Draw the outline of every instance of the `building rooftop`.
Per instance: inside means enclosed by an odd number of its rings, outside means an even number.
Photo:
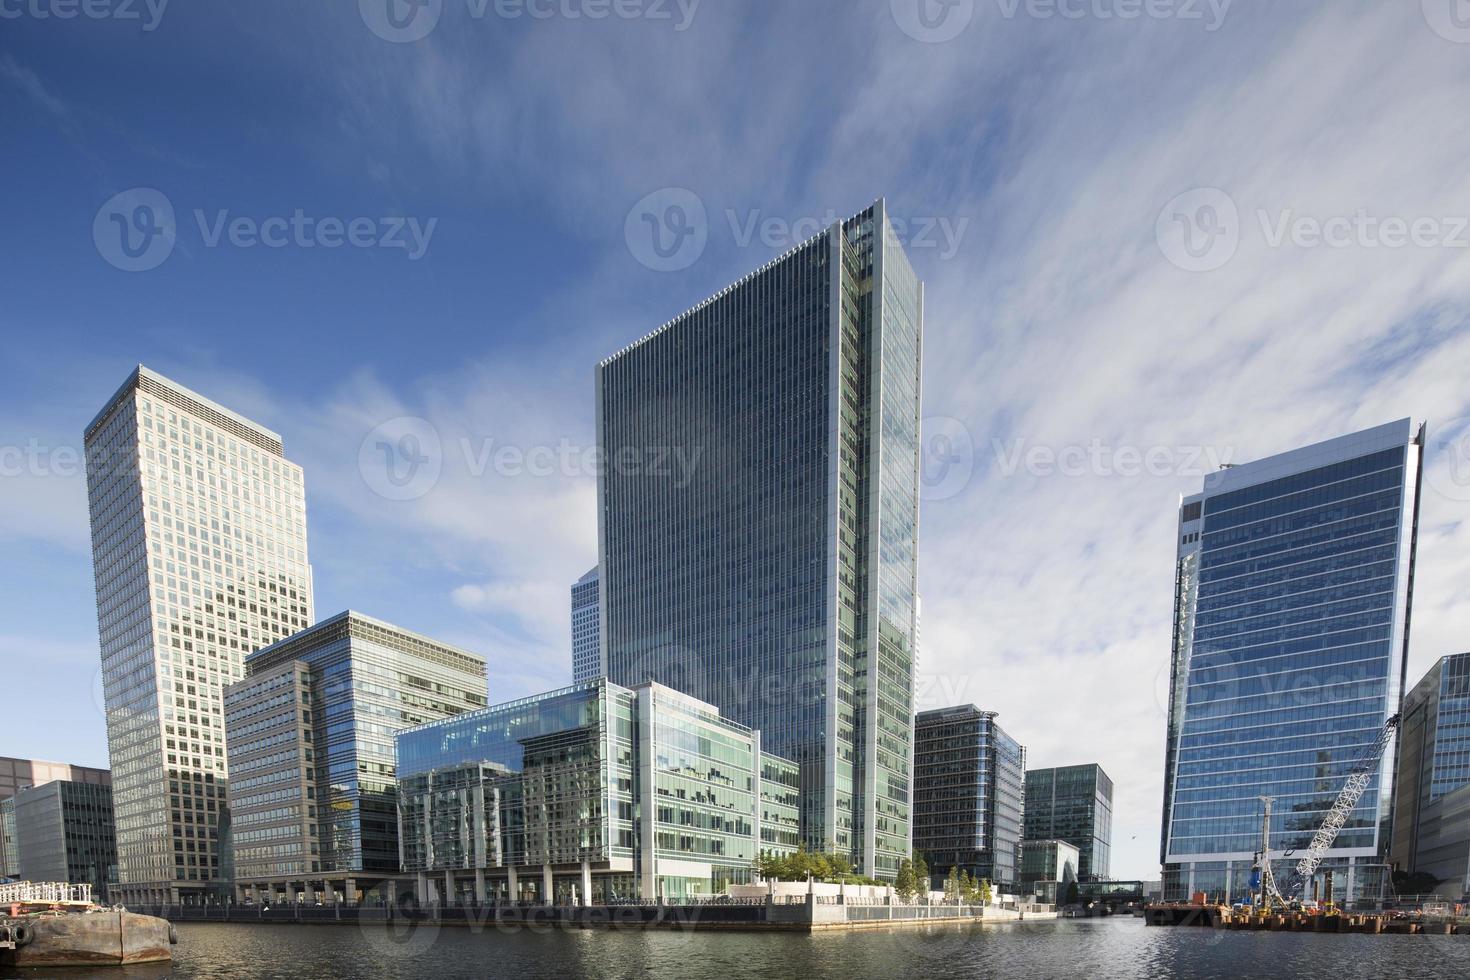
[[[405,638],[472,661],[483,672],[486,661],[482,656],[350,609],[327,618],[250,654],[244,659],[247,670],[271,667],[283,662],[298,659],[297,654],[319,642],[324,634],[343,624],[359,623],[373,626]]]
[[[777,265],[819,238],[828,233],[828,228],[798,243],[705,299],[599,362],[600,369],[645,343],[686,318]],[[880,197],[871,204],[840,222],[851,220],[871,208],[881,211],[886,201]]]
[[[211,419],[227,430],[242,430],[235,433],[258,446],[279,455],[283,455],[282,437],[273,431],[144,366],[139,364],[86,427],[83,434],[89,439],[134,389],[154,394],[178,408]]]
[[[926,710],[916,714],[916,720],[937,720],[952,717],[956,718],[967,717],[971,718],[988,717],[993,718],[998,717],[998,712],[984,710],[975,705],[960,705]]]
[[[1183,496],[1181,503],[1195,502],[1209,496],[1263,483],[1296,473],[1315,469],[1357,457],[1407,444],[1423,435],[1422,423],[1409,418],[1399,420],[1248,462],[1239,463],[1207,475],[1202,493]]]

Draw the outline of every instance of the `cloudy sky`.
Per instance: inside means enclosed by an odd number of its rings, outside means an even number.
[[[1117,781],[1114,875],[1156,878],[1175,504],[1216,467],[1408,415],[1429,420],[1431,434],[1410,673],[1470,645],[1470,385],[1470,170],[1464,96],[1470,89],[1470,23],[1452,1],[1281,3],[1214,0],[842,0],[781,4],[719,0],[464,0],[99,4],[72,18],[64,1],[0,4],[1,195],[0,584],[1,754],[106,764],[85,497],[76,457],[84,424],[139,361],[283,433],[288,455],[305,467],[318,615],[353,607],[486,654],[495,700],[559,686],[570,673],[567,586],[595,561],[592,365],[840,216],[885,196],[927,291],[920,701],[992,708],[1038,766],[1098,760]],[[371,446],[422,418],[437,446],[438,478],[402,493],[374,471]]]

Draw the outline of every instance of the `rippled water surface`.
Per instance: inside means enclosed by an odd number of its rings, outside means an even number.
[[[380,926],[182,924],[173,968],[131,968],[98,974],[125,980],[169,976],[189,978],[428,977],[439,980],[463,977],[675,977],[684,980],[739,980],[751,977],[923,978],[928,977],[1079,978],[1170,977],[1352,980],[1361,977],[1470,978],[1470,937],[1333,935],[1223,932],[1190,928],[1146,927],[1140,919],[1119,918],[1034,924],[795,935],[715,932],[515,930],[421,927],[408,934],[392,934]]]

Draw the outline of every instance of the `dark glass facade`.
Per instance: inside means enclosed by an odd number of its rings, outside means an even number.
[[[881,200],[860,215],[832,227],[600,364],[598,374],[599,441],[606,460],[599,490],[604,653],[610,679],[625,686],[655,680],[717,706],[726,716],[760,731],[771,749],[801,764],[802,833],[809,848],[845,851],[863,871],[891,877],[909,849],[912,674],[917,556],[917,478],[922,288],[890,233]]]
[[[14,817],[18,875],[26,880],[93,885],[94,897],[101,901],[108,899],[108,883],[117,877],[117,855],[111,785],[58,780],[21,791],[14,799]]]
[[[1079,851],[1078,878],[1084,881],[1109,878],[1110,871],[1113,781],[1096,763],[1027,771],[1025,779],[1026,806],[1025,815],[1025,839],[1034,841],[1061,840],[1073,845]]]
[[[1213,474],[1202,493],[1183,499],[1179,519],[1175,623],[1162,847],[1166,896],[1242,894],[1261,838],[1262,795],[1275,798],[1270,847],[1275,852],[1306,849],[1353,767],[1400,704],[1407,643],[1418,491],[1418,460],[1424,432],[1407,419]],[[1383,877],[1395,752],[1391,745],[1378,775],[1341,831],[1322,869],[1333,870],[1340,896],[1369,898]]]
[[[22,790],[57,780],[111,786],[111,772],[106,770],[40,760],[0,757],[0,877],[19,877],[19,858],[16,841],[14,797]]]
[[[1399,735],[1398,775],[1392,855],[1393,864],[1405,871],[1421,870],[1425,826],[1441,822],[1441,799],[1470,784],[1470,652],[1441,658],[1405,698]]]
[[[938,889],[950,870],[956,868],[1010,888],[1019,881],[1025,778],[1025,749],[995,723],[995,714],[970,705],[921,712],[915,720],[914,848],[922,852]]]

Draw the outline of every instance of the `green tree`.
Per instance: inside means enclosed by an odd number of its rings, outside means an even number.
[[[1397,895],[1421,895],[1431,893],[1442,881],[1429,873],[1420,871],[1414,872],[1394,871],[1392,875],[1392,882]]]
[[[980,904],[988,906],[991,902],[993,897],[993,893],[991,883],[988,879],[982,879],[977,890],[977,894]]]
[[[921,852],[916,849],[912,851],[912,860],[915,886],[915,890],[923,895],[926,899],[931,888],[931,876],[929,867]]]
[[[894,884],[895,892],[902,902],[906,904],[912,902],[916,891],[915,877],[913,864],[910,859],[902,859],[897,872]]]

